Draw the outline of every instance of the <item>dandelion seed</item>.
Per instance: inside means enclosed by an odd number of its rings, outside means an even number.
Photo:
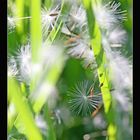
[[[119,27],[118,27],[113,30],[107,33],[107,36],[111,47],[122,47],[122,46],[126,41],[127,40],[126,36],[126,32],[122,29]]]
[[[61,32],[67,35],[71,35],[71,33],[65,23],[64,23],[62,27],[62,28]]]
[[[84,82],[79,82],[74,88],[70,90],[68,95],[69,97],[69,101],[70,107],[72,111],[73,112],[74,112],[78,115],[86,116],[90,114],[91,114],[92,111],[95,110],[102,101],[101,94],[94,93],[92,96],[90,93],[93,85],[90,85],[88,81],[82,81]]]
[[[19,74],[18,78],[19,76],[19,81],[24,82],[29,85],[31,77],[31,70],[32,72],[31,67],[32,67],[31,64],[31,49],[29,44],[28,44],[24,46],[20,46],[22,47],[17,51],[17,55],[16,58],[19,65]]]
[[[87,43],[81,39],[77,39],[72,41],[74,42],[69,45],[72,47],[69,48],[67,52],[69,52],[67,53],[74,57],[78,58],[82,58],[83,55],[88,48],[89,50],[89,47]]]
[[[70,13],[70,14],[72,21],[75,21],[73,22],[77,25],[75,26],[81,27],[79,26],[84,26],[86,23],[86,13],[83,7],[82,6],[78,7],[74,5],[75,6],[72,6]]]
[[[126,10],[122,11],[123,10],[119,9],[120,5],[121,5],[119,1],[119,3],[115,3],[115,1],[112,1],[110,2],[105,5],[104,6],[100,4],[100,6],[98,3],[98,5],[94,7],[95,16],[99,25],[101,26],[99,27],[103,29],[107,29],[109,30],[113,28],[114,26],[127,19],[126,14]]]
[[[131,68],[129,63],[127,59],[122,56],[119,52],[117,53],[118,52],[113,53],[112,51],[113,55],[112,53],[112,59],[111,57],[109,66],[112,71],[112,74],[110,76],[114,85],[116,85],[114,86],[118,88],[116,89],[129,89],[127,88],[131,89],[132,87],[132,68]]]
[[[41,10],[42,24],[42,30],[45,34],[51,27],[53,29],[54,28],[54,24],[56,20],[59,16],[60,14],[59,15],[58,5],[57,7],[51,10],[46,10],[48,9],[44,8]]]
[[[81,35],[80,35],[73,37],[69,39],[66,43],[66,47],[68,47],[67,52],[67,53],[73,57],[77,58],[78,59],[82,59],[82,64],[85,68],[89,68],[88,67],[92,69],[93,69],[97,67],[94,55],[92,49],[91,50],[88,43],[87,43],[89,39],[88,37],[82,38]]]
[[[92,70],[97,68],[97,63],[96,63],[94,55],[92,50],[89,49],[88,51],[87,49],[83,55],[83,59],[82,63],[85,68],[89,68],[92,69]]]
[[[66,24],[69,31],[74,34],[78,34],[82,32],[83,33],[85,29],[89,29],[87,27],[86,12],[84,8],[83,9],[82,5],[78,6],[79,5],[73,5],[71,9],[70,10],[69,16],[68,14],[65,19],[64,18],[65,24]]]

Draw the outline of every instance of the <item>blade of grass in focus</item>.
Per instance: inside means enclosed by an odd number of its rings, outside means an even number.
[[[108,119],[109,124],[108,131],[109,136],[109,140],[116,140],[116,128],[114,124],[110,123],[112,121],[109,118],[109,113],[111,105],[111,101],[110,86],[109,79],[107,73],[106,67],[107,61],[106,55],[101,44],[101,33],[97,23],[95,19],[95,17],[92,8],[92,4],[98,4],[95,2],[97,2],[96,0],[90,1],[92,0],[83,0],[83,3],[85,7],[87,15],[88,24],[90,37],[91,39],[91,44],[95,58],[96,62],[98,66],[97,70],[98,74],[99,82],[100,80],[101,89],[103,100],[105,112]],[[97,1],[100,2],[102,1]]]

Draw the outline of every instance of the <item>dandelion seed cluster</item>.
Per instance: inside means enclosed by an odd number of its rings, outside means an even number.
[[[91,91],[93,87],[93,85],[88,82],[90,81],[82,81],[75,85],[75,87],[70,90],[69,90],[68,94],[69,100],[69,104],[72,112],[73,112],[78,115],[86,116],[91,114],[98,106],[98,105],[102,103],[102,101],[101,94],[94,91],[92,91],[96,93],[92,94],[91,95]]]
[[[120,10],[121,2],[116,3],[115,1],[111,1],[106,4],[102,3],[97,3],[97,5],[93,5],[93,8],[95,15],[96,20],[101,30],[102,36],[102,44],[109,62],[110,69],[112,69],[112,73],[111,78],[114,84],[114,86],[120,83],[125,83],[120,88],[131,87],[133,86],[129,84],[132,79],[132,73],[126,58],[124,58],[120,53],[118,56],[118,52],[111,50],[115,47],[122,47],[125,43],[127,39],[126,33],[121,26],[121,23],[127,19],[126,14],[126,10]],[[44,35],[50,32],[48,31],[53,29],[59,17],[64,17],[64,23],[62,29],[62,33],[66,34],[66,36],[69,36],[66,42],[67,53],[73,57],[77,58],[82,60],[82,65],[86,68],[90,67],[93,70],[97,68],[97,65],[95,60],[94,53],[90,46],[90,37],[89,37],[87,21],[86,16],[86,12],[81,3],[76,2],[71,8],[67,15],[60,15],[60,4],[56,5],[55,8],[46,9],[46,7],[42,8],[41,12],[42,30]],[[10,61],[13,61],[13,63],[7,66],[9,67],[8,73],[18,77],[19,81],[25,82],[25,83],[29,84],[32,71],[31,68],[32,66],[31,61],[31,57],[30,46],[21,47],[18,52],[14,62],[12,57]],[[33,17],[22,17],[16,18],[8,16],[8,27],[9,29],[13,28],[14,29],[16,25],[16,21],[25,19],[29,19]],[[123,67],[120,71],[119,67]],[[47,59],[51,56],[48,55]],[[54,51],[52,49],[51,53]],[[124,73],[127,71],[127,74]]]

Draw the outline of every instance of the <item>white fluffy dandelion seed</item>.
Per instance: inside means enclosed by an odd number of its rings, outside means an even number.
[[[69,52],[67,53],[74,57],[78,58],[82,58],[82,57],[87,49],[89,49],[89,46],[84,40],[80,39],[77,38],[74,42],[70,44],[71,48],[70,46],[67,52]]]
[[[89,40],[88,36],[83,36],[82,38],[80,34],[79,36],[76,36],[69,39],[66,43],[67,44],[69,44],[65,46],[68,47],[67,53],[73,57],[74,57],[78,59],[82,59],[82,63],[85,68],[89,68],[88,67],[92,69],[95,68],[96,68],[95,58],[93,52],[88,43],[89,41]]]
[[[116,25],[123,21],[127,19],[126,14],[126,10],[123,11],[119,8],[121,4],[120,2],[116,3],[114,2],[116,1],[112,1],[103,6],[102,4],[99,4],[95,6],[94,7],[95,16],[99,25],[100,25],[100,28],[105,29],[110,29],[114,28],[114,25]]]
[[[122,46],[126,41],[127,40],[126,31],[122,29],[119,27],[116,28],[111,31],[107,32],[108,41],[109,41],[111,47],[122,47]]]
[[[77,7],[79,6],[73,5],[70,12],[70,16],[71,16],[70,20],[74,22],[76,26],[80,26],[78,27],[83,26],[86,24],[86,14],[85,9],[81,6]]]
[[[31,83],[30,82],[31,74],[31,66],[32,68],[31,63],[31,49],[29,44],[28,44],[24,46],[20,46],[22,47],[18,50],[16,58],[19,65],[19,74],[18,78],[19,76],[19,81],[24,82],[27,84]]]
[[[58,18],[60,14],[58,13],[60,13],[58,7],[57,5],[57,7],[51,10],[47,10],[46,8],[42,8],[41,12],[42,24],[42,30],[45,34],[51,27],[53,30],[55,22],[57,18]]]
[[[92,85],[87,81],[82,81],[84,82],[79,82],[74,88],[70,90],[68,95],[69,97],[69,101],[70,107],[72,111],[73,112],[74,112],[78,115],[86,116],[92,113],[92,111],[98,107],[98,106],[102,101],[101,94],[99,93],[100,94],[95,93],[97,94],[94,93]]]
[[[127,36],[126,31],[125,31],[122,29],[118,27],[114,29],[106,32],[107,33],[102,33],[102,44],[106,52],[108,52],[107,54],[109,55],[109,51],[111,54],[111,48],[109,47],[115,48],[122,47],[125,43],[127,39]]]
[[[110,63],[109,66],[112,72],[110,76],[113,83],[116,88],[121,90],[122,88],[122,90],[125,89],[132,89],[132,69],[130,65],[128,60],[119,53],[115,52],[114,54],[113,52],[112,59],[110,59]]]
[[[62,27],[61,32],[67,35],[71,35],[71,33],[65,23],[64,23]]]
[[[88,51],[87,49],[83,55],[83,59],[82,63],[85,68],[87,68],[96,69],[97,67],[97,66],[93,52],[90,48]]]

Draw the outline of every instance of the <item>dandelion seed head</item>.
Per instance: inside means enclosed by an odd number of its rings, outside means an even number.
[[[90,114],[91,114],[92,111],[97,108],[97,107],[101,102],[102,101],[101,98],[101,94],[98,94],[90,95],[90,91],[92,87],[92,85],[87,81],[81,81],[83,82],[79,82],[74,88],[70,90],[68,95],[69,99],[70,108],[72,112],[76,113],[78,115],[86,116]]]

